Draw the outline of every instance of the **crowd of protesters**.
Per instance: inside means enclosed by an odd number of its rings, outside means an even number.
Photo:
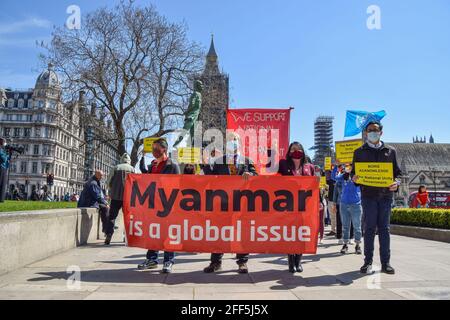
[[[327,184],[320,192],[319,229],[319,245],[324,240],[325,225],[330,225],[331,231],[327,236],[336,238],[338,244],[342,245],[340,253],[344,255],[350,253],[350,246],[354,244],[354,252],[358,255],[364,255],[364,263],[360,270],[361,274],[371,272],[373,260],[375,235],[379,236],[382,272],[393,275],[396,271],[390,264],[390,219],[394,193],[399,189],[401,172],[398,164],[395,150],[381,142],[383,127],[380,122],[370,122],[365,129],[364,134],[367,138],[365,144],[355,151],[353,163],[373,163],[380,162],[393,164],[395,182],[388,188],[371,187],[358,184],[359,178],[356,174],[355,168],[351,163],[334,165],[331,170],[324,171],[318,166],[313,166],[301,143],[295,142],[291,143],[286,155],[278,164],[278,176],[315,176],[319,177],[325,175]],[[200,167],[188,164],[182,167],[169,157],[169,147],[167,141],[161,138],[153,143],[153,160],[149,166],[145,164],[145,152],[140,163],[141,174],[184,175],[229,175],[241,176],[245,181],[258,174],[252,161],[240,154],[241,146],[239,135],[229,134],[224,152],[216,148],[203,154],[203,163]],[[110,195],[106,195],[101,183],[105,173],[97,171],[86,183],[80,196],[66,194],[62,201],[78,201],[79,208],[98,208],[101,219],[102,230],[105,235],[105,245],[110,245],[115,229],[115,222],[124,204],[123,199],[127,175],[135,173],[129,154],[124,154],[119,163],[106,178],[106,185]],[[9,160],[5,147],[6,140],[0,138],[0,203],[5,199],[5,183]],[[138,270],[158,269],[159,251],[148,250],[145,261],[138,265]],[[212,253],[209,265],[204,268],[204,273],[215,273],[222,269],[223,253]],[[290,273],[303,272],[302,253],[287,256],[288,269]],[[175,252],[164,252],[162,273],[172,273],[175,261]],[[238,273],[245,274],[249,272],[248,265],[250,253],[236,255]],[[417,196],[418,207],[427,207],[430,201],[426,188],[421,187]],[[47,190],[42,196],[36,195],[37,198],[50,197]]]

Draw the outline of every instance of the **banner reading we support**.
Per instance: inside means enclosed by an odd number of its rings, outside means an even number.
[[[244,151],[243,155],[250,158],[255,163],[257,171],[261,175],[272,175],[277,173],[277,166],[280,159],[284,158],[287,152],[289,146],[290,130],[290,115],[291,109],[240,109],[238,110],[227,110],[227,117],[228,129],[243,133],[241,137],[243,143]]]
[[[297,254],[302,253],[315,254],[317,249],[319,218],[319,181],[314,177],[253,177],[247,182],[238,176],[193,176],[171,175],[128,175],[124,197],[124,217],[128,246],[156,250],[163,250],[175,252],[204,253],[252,253]]]

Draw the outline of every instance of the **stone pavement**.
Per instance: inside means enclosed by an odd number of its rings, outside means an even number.
[[[113,299],[117,300],[136,299],[180,299],[185,300],[200,299],[243,300],[350,299],[450,299],[450,244],[403,237],[392,236],[392,265],[397,269],[397,274],[393,276],[377,273],[371,276],[362,276],[358,271],[362,263],[362,257],[351,254],[343,256],[339,253],[340,247],[334,239],[327,239],[319,248],[317,255],[308,255],[304,257],[304,273],[293,275],[287,272],[287,258],[277,255],[252,255],[249,265],[250,274],[246,275],[235,274],[236,266],[233,255],[228,254],[225,258],[223,271],[217,274],[205,274],[201,271],[208,263],[209,254],[179,254],[173,275],[161,275],[158,270],[139,272],[135,268],[144,258],[145,250],[128,248],[118,241],[109,248],[98,243],[72,250],[33,264],[0,277],[0,299]],[[68,266],[78,266],[81,270],[81,282],[79,288],[67,286],[70,275],[67,271]]]

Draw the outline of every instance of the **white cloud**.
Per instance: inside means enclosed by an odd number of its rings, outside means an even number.
[[[23,20],[11,23],[4,23],[0,24],[0,35],[11,34],[17,33],[30,28],[44,28],[46,29],[51,28],[52,24],[49,20],[43,19],[36,17],[32,17]]]

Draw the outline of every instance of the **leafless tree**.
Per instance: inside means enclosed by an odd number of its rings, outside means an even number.
[[[158,13],[152,5],[138,6],[132,0],[124,1],[113,8],[101,8],[85,16],[80,30],[70,30],[63,27],[57,28],[53,31],[51,43],[46,48],[46,52],[41,57],[45,63],[51,63],[62,76],[63,87],[66,94],[76,96],[78,91],[85,91],[87,97],[95,100],[99,107],[105,109],[113,123],[117,140],[118,150],[121,155],[130,149],[133,166],[138,162],[139,151],[145,137],[160,137],[172,132],[178,127],[187,107],[187,103],[192,83],[190,79],[201,70],[204,56],[201,47],[187,38],[187,28],[185,24],[172,23]]]

